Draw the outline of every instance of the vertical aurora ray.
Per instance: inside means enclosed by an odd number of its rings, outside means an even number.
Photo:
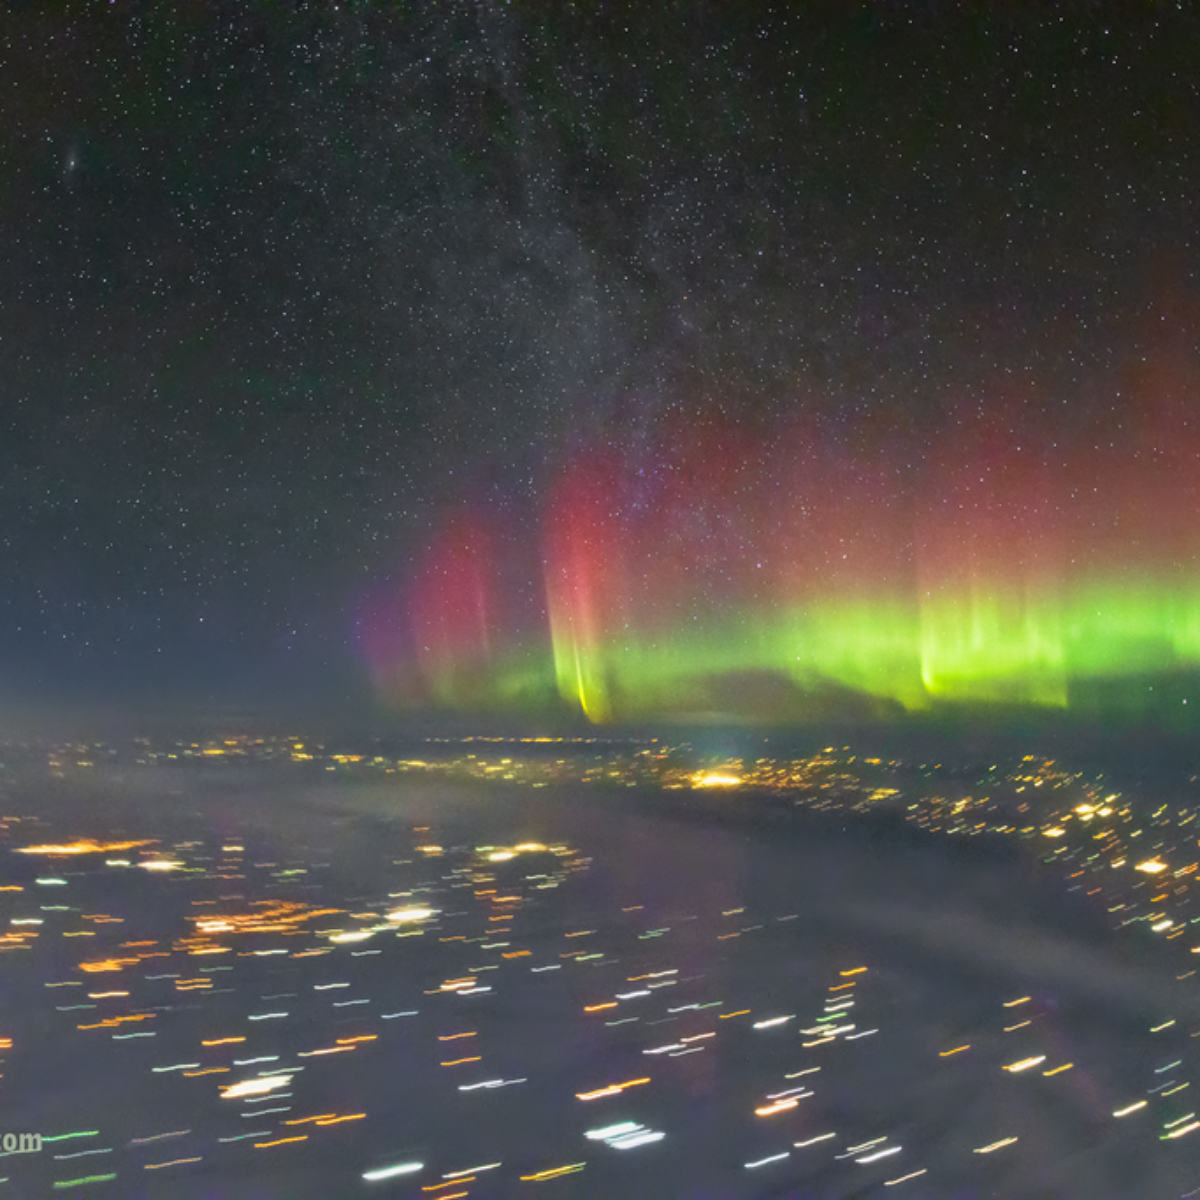
[[[497,598],[494,545],[481,523],[465,514],[447,521],[418,566],[412,592],[412,627],[417,666],[430,685],[434,700],[450,705],[464,700],[476,677],[484,676],[492,665]]]
[[[1067,701],[1064,591],[1066,558],[1061,530],[1060,471],[1034,437],[1017,435],[1002,414],[968,419],[934,463],[917,530],[919,575],[921,677],[930,695],[942,699],[1020,703],[1062,707]]]
[[[478,701],[490,688],[496,662],[498,593],[494,540],[486,526],[465,512],[444,522],[409,572],[400,579],[377,585],[360,604],[360,645],[377,692],[388,701],[403,706],[426,704],[457,706]]]
[[[600,456],[571,466],[563,474],[550,497],[545,532],[545,591],[555,675],[562,697],[577,705],[589,719],[601,723],[613,716],[607,648],[620,611],[625,574],[622,564],[623,547],[614,507],[620,475],[616,462]]]
[[[541,617],[540,595],[530,595],[526,558],[510,530],[496,515],[465,508],[443,521],[410,568],[369,590],[358,605],[359,646],[378,696],[399,708],[431,706],[471,711],[542,711],[553,697],[554,685],[541,637],[530,630]]]
[[[1074,680],[1136,678],[1195,670],[1200,664],[1200,423],[1200,378],[1191,337],[1170,321],[1166,344],[1139,364],[1134,374],[1121,382],[1136,416],[1124,429],[1088,448],[1077,448],[1070,471],[1076,504],[1072,521],[1074,578],[1066,624],[1070,668]]]
[[[795,429],[779,446],[778,487],[764,552],[774,562],[778,591],[773,604],[789,634],[787,654],[793,680],[801,687],[821,681],[920,708],[925,700],[918,650],[911,503],[903,491],[898,463],[884,450],[868,456],[833,445],[814,428]]]

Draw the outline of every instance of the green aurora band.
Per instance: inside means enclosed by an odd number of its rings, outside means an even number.
[[[1183,675],[1200,666],[1200,586],[1097,585],[1057,602],[1034,603],[992,596],[940,597],[920,605],[885,601],[812,606],[778,616],[744,614],[653,639],[631,637],[590,643],[574,635],[570,622],[562,622],[553,631],[554,674],[561,695],[597,723],[670,714],[681,716],[816,716],[822,704],[838,707],[838,692],[888,703],[914,713],[947,703],[1067,708],[1080,685],[1091,680],[1126,681],[1126,701],[1121,707],[1136,709],[1147,677]],[[765,682],[788,681],[796,689],[794,698]],[[890,704],[865,704],[862,711],[884,715]],[[737,692],[732,709],[722,693]],[[751,676],[764,681],[755,696]]]

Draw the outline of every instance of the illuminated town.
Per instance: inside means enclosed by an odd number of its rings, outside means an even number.
[[[1124,792],[1097,776],[1031,754],[973,769],[860,755],[845,745],[797,757],[711,756],[690,743],[588,738],[434,738],[399,753],[347,748],[304,737],[234,737],[212,740],[5,746],[0,952],[7,954],[0,1089],[41,1150],[5,1153],[0,1195],[192,1196],[562,1196],[959,1195],[1178,1196],[1200,1183],[1192,1141],[1200,1126],[1192,1085],[1200,1017],[1193,977],[1200,947],[1195,786],[1167,802]],[[293,798],[286,809],[262,796],[274,785]],[[1037,914],[1020,912],[1023,891],[1037,896]],[[102,818],[87,798],[108,796]]]

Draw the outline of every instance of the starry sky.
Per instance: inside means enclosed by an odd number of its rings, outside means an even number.
[[[851,697],[872,712],[919,706],[922,696],[1063,705],[1076,681],[1191,670],[1200,659],[1200,372],[1196,283],[1200,19],[1193,5],[705,4],[111,5],[16,5],[0,17],[0,693],[5,702],[241,705],[580,712],[599,720],[669,711],[685,678],[686,709],[802,718]]]

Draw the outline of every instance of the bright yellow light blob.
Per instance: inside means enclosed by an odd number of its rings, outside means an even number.
[[[273,1076],[250,1079],[221,1089],[221,1098],[232,1099],[247,1096],[267,1094],[290,1083],[292,1076],[283,1074]]]
[[[387,921],[392,922],[398,922],[419,921],[428,919],[434,915],[434,910],[427,908],[412,907],[399,909],[387,914]]]
[[[711,772],[709,773],[701,773],[693,777],[693,782],[696,787],[739,787],[742,781],[740,777],[729,774]]]

